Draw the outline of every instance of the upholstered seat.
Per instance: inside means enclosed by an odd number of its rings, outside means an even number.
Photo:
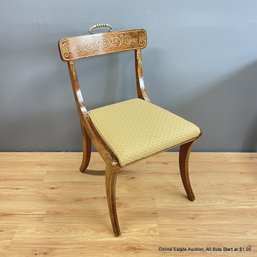
[[[190,122],[160,107],[141,99],[132,99],[126,101],[106,106],[89,111],[89,115],[95,127],[104,140],[114,153],[116,156],[121,166],[122,166],[164,150],[184,143],[193,139],[200,135],[200,130],[197,126]]]

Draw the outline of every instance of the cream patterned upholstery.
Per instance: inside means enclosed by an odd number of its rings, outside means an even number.
[[[104,140],[115,154],[118,159],[121,166],[123,166],[132,162],[169,148],[171,148],[184,142],[195,138],[200,135],[200,130],[197,126],[190,122],[164,109],[146,101],[139,99],[133,99],[95,109],[89,111],[89,115],[96,128]]]

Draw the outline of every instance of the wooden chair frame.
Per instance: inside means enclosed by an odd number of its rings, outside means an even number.
[[[120,31],[81,36],[64,38],[59,41],[59,48],[61,59],[67,63],[73,91],[79,115],[82,134],[83,150],[83,156],[80,171],[83,172],[87,169],[90,159],[91,153],[91,144],[93,144],[105,162],[106,163],[105,184],[110,217],[113,229],[114,235],[118,236],[121,234],[117,215],[116,204],[116,196],[115,192],[117,175],[124,166],[121,166],[117,158],[98,132],[90,118],[84,102],[80,88],[74,63],[74,60],[99,55],[133,50],[135,54],[136,85],[138,98],[151,102],[147,94],[144,83],[142,67],[142,54],[141,50],[147,46],[147,34],[145,30],[141,29],[132,30]],[[189,157],[193,143],[202,135],[180,144],[179,161],[181,178],[189,200],[193,201],[195,197],[190,183],[188,169],[188,163]]]

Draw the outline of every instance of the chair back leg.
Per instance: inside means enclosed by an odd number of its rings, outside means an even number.
[[[81,162],[80,170],[81,172],[85,172],[89,164],[91,156],[91,140],[82,124],[81,125],[82,139],[83,151],[82,164]]]
[[[189,178],[189,157],[191,152],[192,146],[195,141],[196,140],[189,142],[180,146],[179,159],[180,173],[184,188],[187,194],[187,198],[191,201],[194,201],[195,199],[195,198],[191,185]]]

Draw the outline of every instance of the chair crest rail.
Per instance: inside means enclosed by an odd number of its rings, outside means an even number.
[[[134,30],[118,31],[88,35],[72,37],[62,38],[59,42],[59,48],[62,61],[69,61],[87,57],[112,53],[132,50],[145,48],[147,44],[147,32],[143,29],[136,29]]]

